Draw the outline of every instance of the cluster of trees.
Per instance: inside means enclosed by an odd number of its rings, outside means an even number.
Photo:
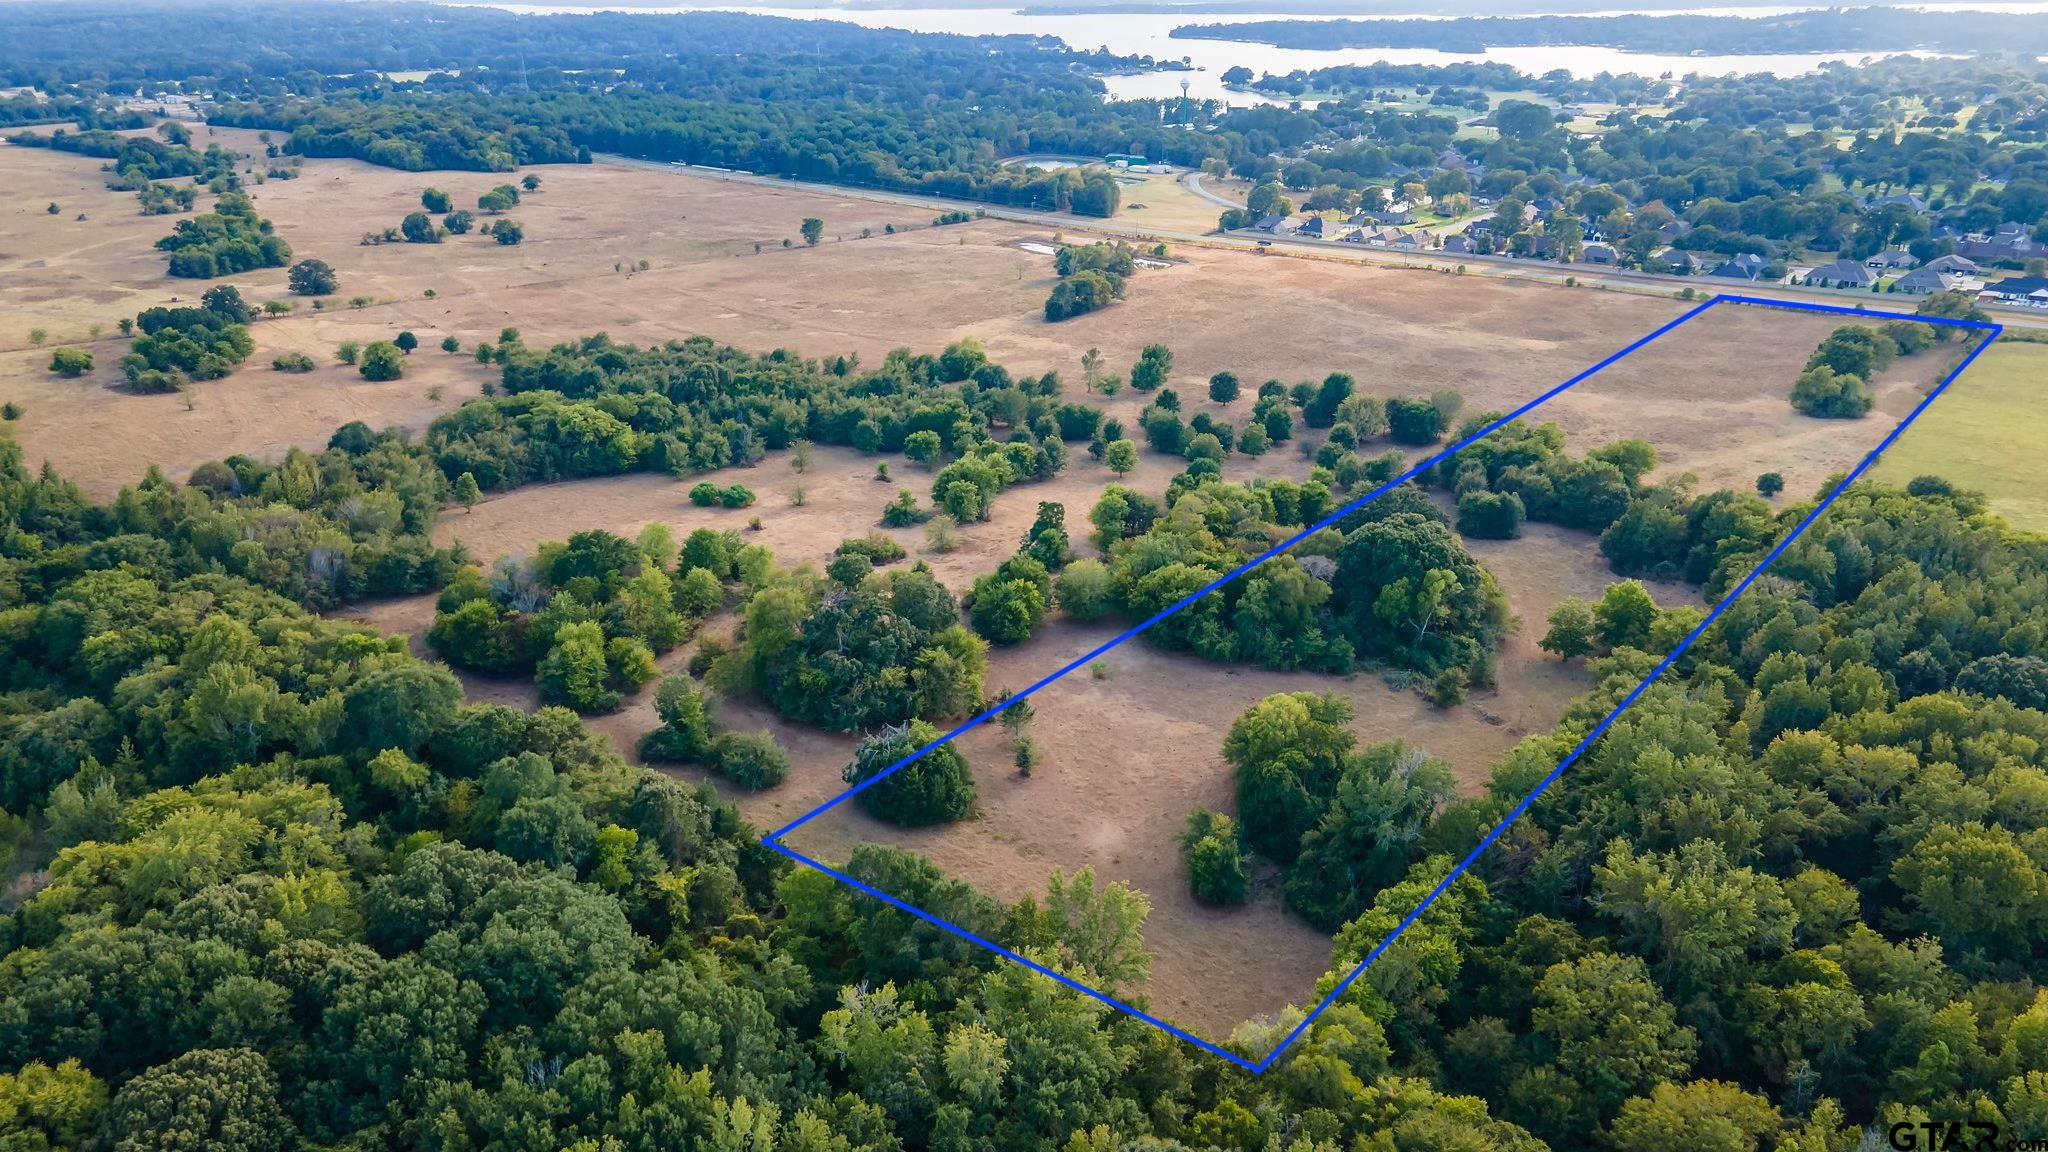
[[[751,463],[799,441],[848,446],[875,454],[905,452],[927,464],[952,455],[962,467],[934,489],[940,500],[956,481],[969,481],[979,500],[978,517],[997,489],[1026,477],[1050,475],[1065,460],[1057,376],[1015,379],[969,340],[935,356],[893,351],[877,368],[863,372],[849,357],[813,362],[783,351],[753,355],[700,338],[641,348],[595,336],[542,351],[525,348],[516,330],[507,329],[496,342],[478,344],[477,358],[501,364],[502,395],[475,400],[433,422],[422,446],[450,480],[467,472],[488,492],[527,483],[646,470],[680,476]],[[997,428],[1007,428],[1008,443],[993,442]]]
[[[1857,419],[1867,414],[1875,402],[1868,383],[1875,374],[1888,368],[1898,356],[1915,354],[1932,346],[1937,341],[1929,325],[1911,321],[1890,321],[1881,326],[1845,325],[1834,330],[1817,348],[1793,386],[1790,398],[1793,408],[1805,415],[1822,418]]]
[[[230,285],[218,285],[204,292],[199,306],[151,307],[138,315],[131,327],[140,332],[120,362],[128,388],[147,395],[181,390],[187,381],[217,379],[227,375],[255,350],[246,326],[253,315],[237,289]]]
[[[754,792],[779,785],[789,772],[789,759],[767,731],[749,734],[727,731],[717,722],[708,692],[686,673],[666,677],[656,690],[655,708],[662,725],[644,735],[638,750],[643,759],[660,762],[692,763],[706,765],[741,787]]]
[[[1425,854],[1424,831],[1439,808],[1455,796],[1451,768],[1397,741],[1360,748],[1347,726],[1355,716],[1351,703],[1340,696],[1294,693],[1267,697],[1236,719],[1224,743],[1224,755],[1233,770],[1241,830],[1234,835],[1211,819],[1202,834],[1238,852],[1240,843],[1284,868],[1287,905],[1319,928],[1333,932],[1365,911],[1377,893],[1399,881]],[[1200,858],[1190,852],[1191,878],[1199,884],[1216,882],[1193,871]]]
[[[1056,254],[1055,263],[1059,278],[1044,306],[1044,316],[1050,322],[1056,322],[1098,310],[1123,297],[1127,280],[1137,269],[1134,250],[1124,243],[1099,241],[1083,245],[1063,245]]]
[[[702,567],[674,567],[679,551],[665,525],[655,524],[633,542],[601,530],[580,531],[564,542],[543,544],[532,558],[501,558],[488,574],[475,566],[463,568],[442,592],[428,642],[450,664],[495,676],[536,674],[543,700],[584,712],[607,711],[656,677],[655,657],[688,639],[702,619],[724,605],[722,576]]]
[[[2016,1133],[2042,1131],[2048,1074],[2032,1037],[2048,1020],[2040,934],[2028,911],[2045,876],[2030,796],[2048,786],[2037,735],[2048,729],[2048,663],[2028,612],[2048,586],[2035,544],[1984,515],[1979,499],[1924,477],[1903,490],[1859,485],[1702,639],[1340,999],[1383,1023],[1397,1066],[1428,1067],[1438,1088],[1470,1092],[1554,1147],[1856,1149],[1891,1125],[1975,1115]],[[1237,775],[1239,824],[1198,811],[1184,843],[1199,897],[1229,903],[1246,848],[1284,864],[1289,905],[1337,933],[1335,974],[1376,948],[1478,837],[1500,820],[1701,619],[1697,608],[1659,609],[1638,584],[1624,581],[1597,602],[1560,608],[1545,647],[1591,658],[1598,688],[1549,733],[1518,746],[1481,796],[1455,800],[1445,768],[1396,743],[1359,749],[1344,700],[1304,693],[1266,698],[1237,721],[1224,746]],[[1776,534],[1731,552],[1717,567],[1722,582],[1754,565]]]
[[[1770,507],[1756,496],[1723,490],[1699,494],[1684,475],[1662,485],[1648,482],[1659,461],[1654,447],[1640,440],[1622,440],[1598,447],[1577,458],[1569,455],[1563,430],[1554,424],[1532,426],[1518,419],[1473,444],[1423,478],[1456,494],[1458,531],[1479,538],[1513,538],[1525,520],[1546,522],[1599,535],[1601,552],[1617,574],[1709,584],[1719,578],[1722,562],[1731,553],[1747,554],[1783,534]],[[1465,423],[1460,437],[1470,434],[1493,418],[1482,414]]]
[[[1493,647],[1507,623],[1505,597],[1420,491],[1410,487],[1395,491],[1201,598],[1145,633],[1155,642],[1213,659],[1334,672],[1348,671],[1359,657],[1442,678],[1446,689],[1491,681]],[[1061,609],[1082,619],[1113,614],[1142,621],[1202,590],[1277,542],[1306,514],[1319,520],[1326,509],[1301,510],[1299,488],[1275,483],[1240,485],[1206,479],[1181,489],[1167,510],[1124,488],[1111,486],[1090,516],[1108,561],[1081,560],[1068,565],[1054,587]]]
[[[168,273],[173,277],[207,279],[269,267],[286,267],[292,251],[282,238],[276,235],[270,220],[259,218],[252,202],[241,193],[227,193],[217,198],[212,211],[176,223],[171,234],[155,242],[158,249],[169,253]]]
[[[1054,600],[1053,578],[1071,559],[1070,541],[1065,530],[1065,506],[1057,503],[1042,501],[1021,549],[992,572],[978,576],[964,600],[974,632],[998,645],[1011,645],[1024,641],[1043,623]]]
[[[921,562],[909,571],[877,572],[866,555],[841,556],[825,578],[805,568],[759,574],[743,605],[743,642],[729,652],[719,652],[706,675],[722,689],[753,690],[785,716],[837,732],[873,730],[918,719],[966,716],[981,705],[987,643],[962,626],[958,602]]]
[[[101,128],[72,131],[57,128],[48,134],[24,132],[8,136],[9,145],[48,148],[107,160],[108,184],[111,188],[137,191],[143,215],[159,215],[192,209],[200,185],[211,185],[216,192],[230,191],[237,186],[235,152],[212,143],[203,152],[190,146],[189,132],[180,124],[166,121],[159,129],[172,138],[160,139]],[[180,177],[193,177],[195,182],[176,186],[161,182]]]

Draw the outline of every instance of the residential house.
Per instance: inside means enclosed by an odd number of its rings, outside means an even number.
[[[1356,244],[1362,244],[1366,242],[1366,235],[1363,230],[1354,228],[1340,237],[1342,242]]]
[[[1615,249],[1605,243],[1591,243],[1584,246],[1581,257],[1582,262],[1589,264],[1608,265],[1616,264],[1618,258]]]
[[[1856,289],[1868,289],[1878,281],[1878,274],[1864,264],[1848,259],[1843,259],[1809,272],[1804,281],[1810,286]]]
[[[1325,235],[1325,219],[1320,216],[1311,216],[1296,229],[1296,234],[1301,237],[1312,239],[1323,239]]]
[[[1865,266],[1880,273],[1913,269],[1920,262],[1906,250],[1892,249],[1878,252],[1865,261]]]
[[[1693,252],[1674,248],[1666,248],[1652,253],[1652,258],[1670,266],[1677,273],[1690,275],[1703,274],[1708,266],[1707,262]]]
[[[2009,222],[2000,225],[1996,232],[1990,235],[1974,234],[1965,236],[1958,246],[1958,252],[1965,257],[1983,263],[2008,262],[2020,263],[2033,258],[2048,257],[2048,246],[2034,241],[2028,228],[2022,224]]]
[[[1388,243],[1388,247],[1396,250],[1413,251],[1423,250],[1426,246],[1424,242],[1427,234],[1419,231],[1396,234]]]
[[[2048,278],[2034,277],[2008,277],[1986,285],[1982,292],[1983,296],[2002,303],[2048,308]]]
[[[1923,267],[1912,271],[1895,281],[1890,287],[1890,291],[1907,294],[1924,295],[1946,291],[1949,287],[1948,279],[1941,273],[1930,267]]]
[[[1474,254],[1476,249],[1472,239],[1465,235],[1456,235],[1446,238],[1441,249],[1445,254]]]
[[[1764,257],[1754,253],[1740,253],[1706,273],[1711,276],[1749,281],[1754,282],[1759,278],[1766,264]]]
[[[1874,209],[1896,205],[1905,207],[1915,214],[1926,214],[1927,204],[1917,196],[1910,194],[1895,194],[1881,197],[1868,198],[1865,202],[1865,208]]]
[[[1979,271],[1979,267],[1975,262],[1960,255],[1951,253],[1939,256],[1927,262],[1924,269],[1937,272],[1947,276],[1957,277],[1974,275]]]
[[[1254,230],[1275,234],[1287,234],[1294,231],[1293,217],[1270,215],[1259,219],[1253,226]]]

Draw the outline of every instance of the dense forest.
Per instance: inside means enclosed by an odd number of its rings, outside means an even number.
[[[773,856],[712,793],[629,767],[565,711],[467,705],[449,673],[358,627],[321,620],[295,603],[446,584],[452,609],[492,596],[460,560],[414,543],[450,490],[430,451],[356,427],[320,455],[207,466],[183,489],[154,477],[102,508],[6,451],[0,798],[14,879],[0,933],[0,1133],[23,1147],[659,1147],[1135,1149],[1344,1148],[1371,1139],[1400,1150],[1581,1148],[1590,1132],[1622,1152],[1683,1147],[1849,1151],[1863,1123],[1974,1116],[2023,1134],[2048,1132],[2048,999],[2036,1000],[2047,808],[2046,555],[1939,482],[1853,491],[1328,1014],[1276,1070],[1254,1079]],[[1600,606],[1594,693],[1500,764],[1484,796],[1451,800],[1425,762],[1396,747],[1353,747],[1337,716],[1270,699],[1238,721],[1226,750],[1251,795],[1244,842],[1290,864],[1289,901],[1336,930],[1339,966],[1357,959],[1676,638],[1621,597]],[[678,544],[591,536],[542,551],[529,578],[655,634],[677,636],[649,571],[683,572],[701,605],[745,603],[750,645],[718,660],[740,674],[774,668],[815,592],[709,532]],[[1058,878],[1043,898],[1005,907],[893,849],[861,848],[850,873],[1051,965],[1142,998],[1141,900],[1087,876]],[[957,611],[914,572],[881,573],[864,557],[831,575],[937,627]],[[1747,569],[1804,506],[1747,512],[1761,525],[1709,541],[1709,587]],[[1269,516],[1219,481],[1196,479],[1150,529]],[[684,679],[661,693],[669,751],[700,759],[702,692]],[[915,723],[866,747],[849,780],[931,733]],[[1232,1045],[1258,1057],[1285,1020],[1241,1030]],[[731,764],[773,768],[772,749],[726,740]],[[913,823],[960,802],[928,789],[900,817]],[[1413,532],[1437,521],[1408,510],[1358,525]],[[834,596],[840,631],[868,609]]]

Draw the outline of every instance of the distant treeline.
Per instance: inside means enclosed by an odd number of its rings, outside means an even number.
[[[1256,42],[1291,48],[1391,48],[1480,53],[1490,48],[1584,45],[1638,52],[1695,55],[1856,51],[1900,51],[1915,49],[1963,53],[2048,51],[2048,16],[1983,12],[1928,12],[1898,9],[1859,8],[1800,12],[1762,18],[1690,15],[1467,17],[1445,20],[1282,20],[1179,26],[1170,33],[1174,37]]]

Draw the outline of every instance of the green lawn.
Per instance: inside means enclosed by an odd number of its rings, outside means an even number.
[[[1886,453],[1875,470],[1877,478],[1899,484],[1919,475],[1935,473],[1963,487],[1984,491],[1992,509],[2017,528],[2048,533],[2048,345],[2002,343],[1987,351]]]

